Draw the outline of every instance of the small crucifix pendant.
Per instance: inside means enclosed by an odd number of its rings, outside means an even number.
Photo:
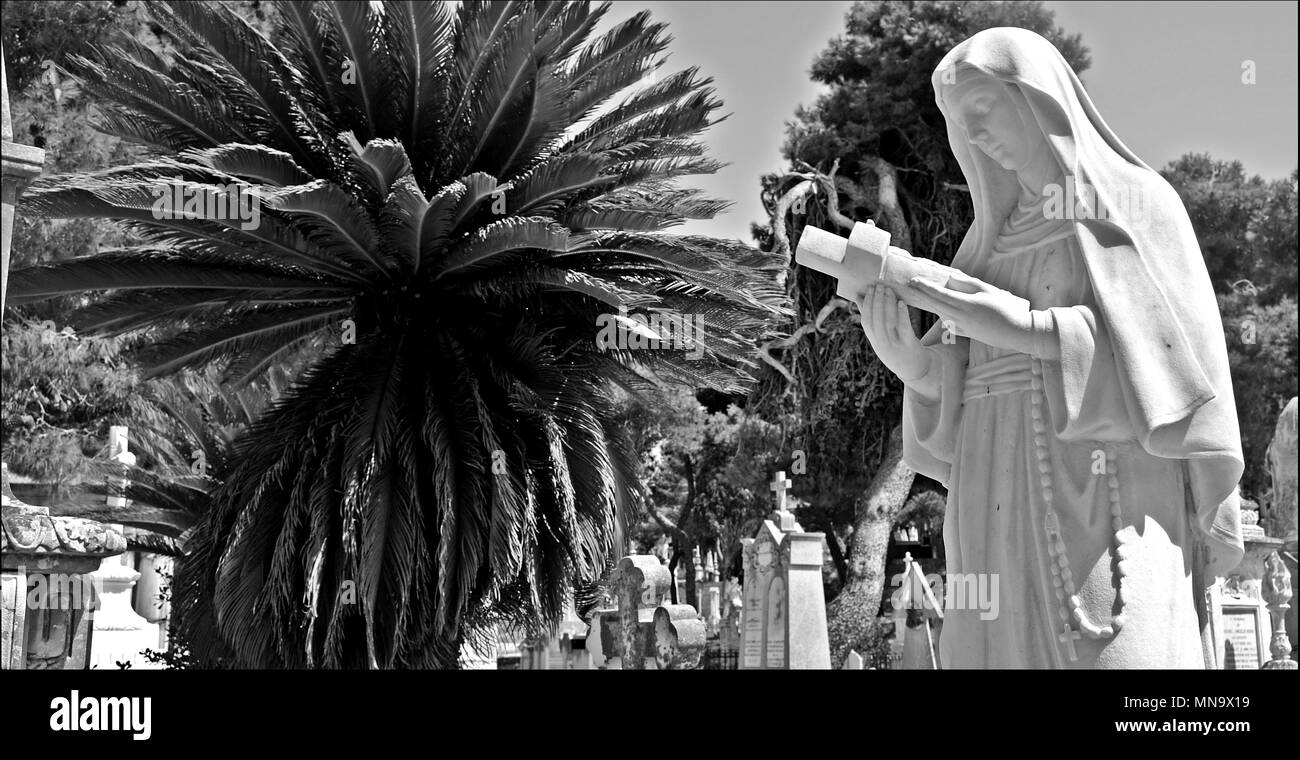
[[[1074,662],[1078,660],[1077,652],[1074,645],[1074,641],[1081,638],[1080,634],[1072,628],[1068,627],[1062,633],[1058,635],[1058,640],[1065,645],[1070,662]]]

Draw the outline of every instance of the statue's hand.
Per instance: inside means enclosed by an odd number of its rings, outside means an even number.
[[[965,274],[957,273],[950,276],[945,288],[918,278],[912,279],[909,284],[911,292],[909,296],[914,304],[939,316],[945,328],[960,336],[970,338],[991,346],[1032,354],[1033,342],[1032,320],[1028,301],[1007,291]]]
[[[897,298],[891,289],[878,284],[868,288],[861,306],[862,325],[874,351],[883,364],[906,383],[915,381],[928,373],[930,357],[914,333],[909,317],[907,304]]]

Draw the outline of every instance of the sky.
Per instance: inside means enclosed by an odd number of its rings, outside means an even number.
[[[1046,2],[1061,28],[1081,35],[1092,56],[1092,67],[1080,75],[1103,117],[1126,144],[1156,169],[1187,152],[1206,152],[1217,159],[1241,161],[1247,172],[1271,179],[1286,177],[1297,167],[1297,3],[1286,2]],[[654,19],[667,22],[673,38],[664,73],[696,65],[712,78],[729,117],[702,136],[715,158],[730,164],[715,175],[690,179],[688,183],[735,204],[713,220],[689,222],[675,231],[751,241],[749,223],[766,218],[759,199],[759,176],[785,168],[779,150],[797,105],[810,105],[823,89],[808,76],[813,59],[844,27],[844,16],[853,3],[836,1],[753,2],[616,0],[603,28],[647,8]],[[1244,62],[1253,62],[1255,85],[1242,84]]]

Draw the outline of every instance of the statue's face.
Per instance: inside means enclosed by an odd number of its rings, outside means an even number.
[[[1032,155],[1033,139],[1006,84],[988,77],[972,77],[953,88],[947,98],[950,115],[965,133],[969,141],[1005,169],[1017,172],[1027,166]]]

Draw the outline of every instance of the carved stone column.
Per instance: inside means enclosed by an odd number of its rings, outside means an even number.
[[[1271,660],[1263,665],[1261,669],[1297,670],[1297,661],[1290,659],[1291,647],[1285,624],[1289,603],[1293,596],[1290,574],[1278,552],[1272,552],[1265,561],[1262,595],[1267,604],[1273,628],[1270,645]]]

